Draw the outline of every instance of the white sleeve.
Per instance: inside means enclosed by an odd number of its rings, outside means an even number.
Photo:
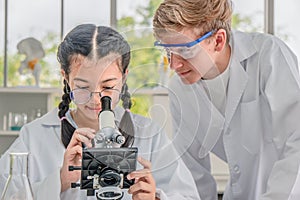
[[[60,199],[61,182],[60,181],[60,169],[58,168],[51,174],[50,174],[44,179],[40,181],[36,181],[36,178],[39,178],[39,171],[36,167],[35,161],[29,153],[28,166],[28,172],[30,172],[28,175],[29,181],[31,185],[34,199],[43,199],[48,200],[46,199],[53,200]],[[20,135],[13,143],[9,148],[2,156],[0,160],[0,196],[4,189],[7,180],[9,175],[9,167],[10,159],[9,152],[29,152],[28,148],[24,141],[24,139],[28,133],[26,128],[22,128]],[[44,164],[47,165],[47,163]]]
[[[191,200],[197,200],[201,198],[198,195],[197,189],[194,181],[192,176],[190,172],[181,159],[171,142],[167,137],[165,133],[160,133],[160,141],[155,142],[156,146],[153,148],[157,150],[152,153],[151,159],[152,165],[153,175],[155,179],[157,188],[157,196],[162,200],[180,200],[184,199]]]
[[[300,92],[299,75],[297,71],[297,59],[283,43],[278,41],[268,46],[261,56],[261,59],[269,59],[261,61],[264,63],[268,63],[272,66],[266,69],[270,70],[264,73],[269,75],[266,80],[264,92],[272,113],[270,117],[272,131],[268,136],[274,143],[279,154],[278,159],[271,170],[267,185],[267,191],[261,198],[261,200],[269,200],[300,199],[300,195],[299,192],[293,192],[293,188],[300,188],[299,174],[300,158]]]

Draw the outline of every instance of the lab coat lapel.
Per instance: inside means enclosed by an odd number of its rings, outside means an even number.
[[[222,132],[222,131],[226,131],[238,106],[242,96],[245,90],[248,80],[248,76],[239,60],[233,59],[231,62],[230,71],[230,75],[228,91],[227,98],[227,105],[225,111],[225,119],[223,116],[207,97],[206,95],[201,95],[204,103],[204,107],[200,109],[206,112],[204,112],[206,116],[210,116],[211,120],[199,125],[202,126],[207,126],[207,131],[204,138],[205,139],[201,138],[203,144],[199,152],[199,157],[202,158],[206,156],[209,151],[211,151],[214,146],[218,140]],[[202,94],[206,93],[202,85],[200,90]]]
[[[227,105],[225,111],[225,124],[224,131],[226,131],[235,112],[239,104],[241,97],[245,90],[248,80],[248,76],[245,71],[243,67],[237,60],[233,59],[232,64],[230,70],[230,76],[228,88],[227,101]]]
[[[205,104],[200,104],[200,110],[203,111],[205,117],[200,123],[200,127],[205,127],[206,125],[206,128],[201,130],[206,130],[206,133],[203,138],[198,138],[202,143],[202,145],[199,152],[199,156],[200,158],[204,158],[212,149],[214,147],[218,140],[221,135],[224,125],[225,120],[223,116],[218,110],[212,103],[209,99],[205,92],[203,85],[204,84],[200,84],[200,90],[202,100]]]
[[[242,33],[238,31],[233,31],[231,39],[230,44],[233,48],[232,49],[232,54],[231,59],[232,57],[230,68],[230,75],[228,89],[227,99],[227,103],[225,111],[225,124],[224,131],[226,131],[233,117],[233,116],[237,109],[244,91],[245,91],[248,80],[248,75],[245,68],[243,64],[246,60],[257,52],[252,40],[249,36]],[[242,43],[245,45],[237,45]]]

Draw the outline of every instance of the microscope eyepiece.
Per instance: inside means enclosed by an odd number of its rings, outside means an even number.
[[[109,111],[107,110],[111,111],[111,98],[108,96],[103,96],[101,99],[102,111],[100,112],[105,111]]]

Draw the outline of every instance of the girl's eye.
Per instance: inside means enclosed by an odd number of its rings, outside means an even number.
[[[86,86],[78,86],[77,84],[76,88],[81,89],[88,89],[90,87]]]
[[[112,89],[116,86],[104,86],[103,89]]]

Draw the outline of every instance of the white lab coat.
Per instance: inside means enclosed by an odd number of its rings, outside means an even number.
[[[2,193],[9,171],[9,152],[19,152],[30,151],[29,168],[29,178],[33,188],[34,194],[34,198],[40,200],[54,200],[58,199],[67,200],[71,199],[75,200],[92,199],[96,199],[96,197],[86,197],[86,190],[80,190],[79,188],[69,189],[61,194],[60,189],[60,169],[62,165],[65,149],[61,141],[60,121],[57,115],[57,108],[42,117],[22,127],[20,135],[4,155],[0,158],[0,193]],[[159,127],[154,124],[151,120],[137,115],[132,115],[135,125],[135,132],[136,136],[134,142],[134,146],[138,147],[138,155],[152,162],[152,167],[153,175],[156,181],[157,191],[161,199],[176,199],[180,200],[185,199],[199,199],[196,186],[194,182],[191,174],[178,156],[172,145],[166,136]],[[115,111],[117,121],[120,119],[124,111],[122,108],[118,107]],[[131,199],[131,196],[125,190],[123,199]],[[136,168],[141,169],[142,167],[139,163]]]
[[[220,113],[211,102],[203,87],[203,81],[201,80],[194,84],[184,85],[176,75],[170,84],[170,105],[174,128],[174,144],[183,159],[191,171],[196,182],[201,199],[208,200],[217,200],[215,179],[210,174],[210,161],[208,152],[212,152],[229,164],[230,178],[224,196],[225,200],[291,200],[300,199],[300,179],[299,175],[300,153],[300,94],[297,58],[283,42],[273,36],[256,33],[244,33],[236,31],[232,36],[231,44],[232,48],[232,55],[229,66],[230,74],[227,92],[227,102],[225,110],[225,116]]]

